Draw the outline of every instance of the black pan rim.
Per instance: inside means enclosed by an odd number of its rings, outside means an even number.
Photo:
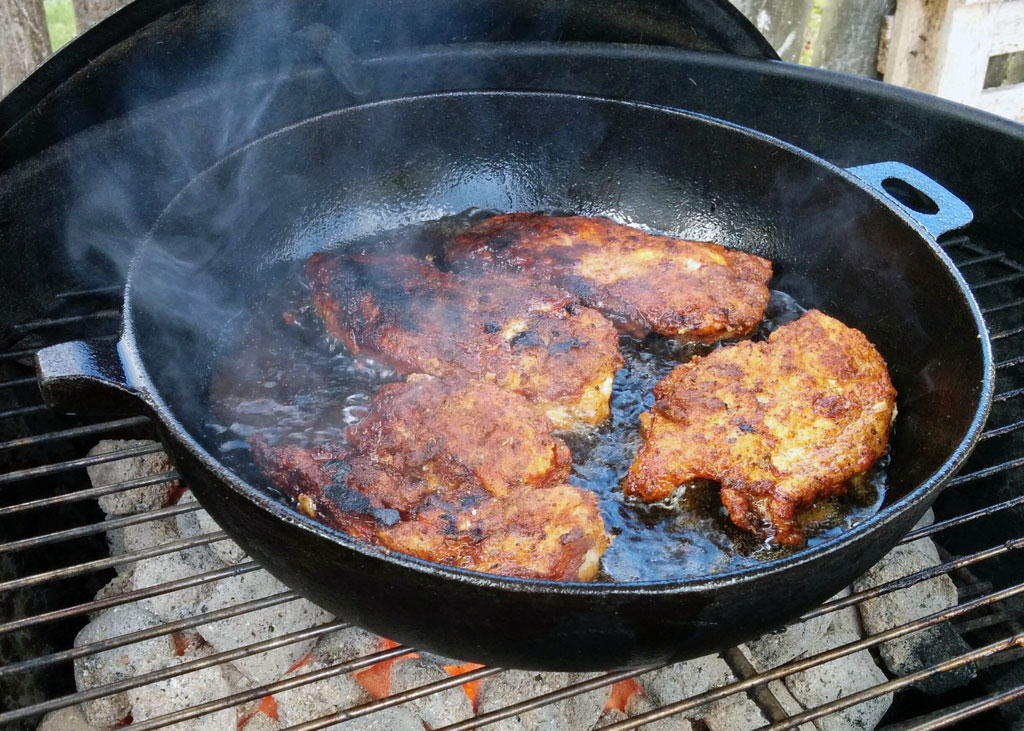
[[[995,370],[991,343],[981,310],[962,275],[931,235],[908,213],[886,200],[851,173],[800,148],[763,133],[710,116],[663,105],[575,93],[489,90],[441,92],[398,97],[329,111],[286,126],[243,145],[194,176],[166,206],[139,247],[129,267],[124,293],[124,326],[118,347],[131,385],[150,408],[166,435],[186,449],[188,453],[234,492],[283,521],[306,532],[359,553],[370,559],[445,578],[512,593],[535,593],[599,597],[649,595],[662,596],[694,594],[742,582],[747,579],[786,573],[865,540],[877,530],[917,507],[926,508],[970,454],[987,419],[994,391]],[[650,581],[585,583],[527,579],[494,575],[449,566],[394,552],[385,552],[303,514],[283,502],[271,498],[226,468],[186,430],[154,386],[144,363],[135,337],[132,298],[136,278],[147,248],[166,215],[189,188],[220,167],[251,148],[300,127],[330,118],[380,107],[455,97],[506,97],[576,99],[594,103],[640,108],[699,121],[780,148],[848,181],[882,203],[920,237],[953,280],[974,321],[983,369],[981,389],[972,421],[949,458],[915,489],[860,524],[814,547],[755,566],[699,577]]]

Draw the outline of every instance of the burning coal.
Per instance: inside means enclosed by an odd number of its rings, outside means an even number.
[[[156,630],[152,638],[75,660],[75,679],[80,692],[156,672],[164,678],[51,713],[39,727],[42,731],[101,728],[156,718],[237,694],[255,692],[257,697],[173,726],[181,729],[274,731],[453,677],[475,678],[446,690],[354,719],[345,728],[435,729],[600,676],[595,674],[506,671],[490,675],[474,664],[417,652],[337,621],[304,599],[287,601],[175,632],[159,632],[162,623],[203,617],[211,612],[280,596],[287,589],[261,569],[111,607],[93,618],[75,640],[79,648],[133,631]],[[698,658],[587,692],[501,721],[500,728],[594,729],[736,681],[738,676],[728,653]],[[863,622],[873,633],[956,603],[956,591],[945,574],[873,601],[797,623],[742,646],[736,651],[758,672],[859,639]],[[868,652],[862,651],[790,676],[767,687],[772,696],[788,713],[797,713],[885,681],[886,676]],[[243,568],[248,560],[237,546],[228,539],[127,564],[99,596],[112,596],[234,566]],[[119,555],[215,532],[217,527],[201,509],[163,520],[149,521],[107,532],[112,554]],[[769,721],[756,701],[741,694],[696,707],[683,715],[715,731],[758,728]],[[188,505],[194,498],[176,483],[163,483],[110,495],[101,503],[108,516],[143,513],[168,504]],[[899,547],[853,587],[858,590],[939,562],[929,539]],[[166,457],[160,454],[91,466],[89,475],[96,486],[159,474],[167,469]],[[889,707],[891,696],[882,696],[820,720],[823,729],[874,728]],[[913,672],[906,659],[936,637],[920,633],[883,645],[882,655],[891,673]],[[244,646],[254,649],[190,672],[189,665]],[[313,672],[325,674],[322,679],[285,690],[283,684]],[[261,652],[262,647],[291,632],[304,637]],[[135,445],[121,442],[100,442],[92,454]],[[678,718],[665,720],[666,728],[677,728]]]

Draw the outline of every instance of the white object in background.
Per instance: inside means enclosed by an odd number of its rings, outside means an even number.
[[[886,82],[930,93],[1024,123],[1024,83],[984,89],[990,57],[1024,51],[1024,0],[949,0],[945,4],[925,0],[898,0],[885,71]]]

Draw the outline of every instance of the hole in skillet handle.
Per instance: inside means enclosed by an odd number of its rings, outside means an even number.
[[[973,211],[968,205],[943,186],[918,170],[903,163],[891,161],[847,168],[848,172],[895,203],[920,224],[937,240],[942,234],[967,226],[973,219]]]
[[[881,181],[881,186],[890,196],[898,201],[905,207],[922,214],[933,215],[939,211],[938,205],[927,195],[900,179],[890,177]]]

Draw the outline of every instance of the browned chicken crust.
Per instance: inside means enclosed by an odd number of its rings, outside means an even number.
[[[525,396],[560,429],[579,421],[595,424],[607,418],[613,376],[622,364],[615,327],[597,311],[581,306],[576,298],[524,275],[486,272],[456,276],[410,256],[372,257],[319,253],[308,259],[306,267],[315,306],[330,332],[355,353],[364,352],[405,373],[468,377],[490,382]]]
[[[481,490],[495,497],[504,497],[517,488],[549,487],[567,481],[571,466],[571,454],[565,442],[552,434],[552,425],[546,417],[536,413],[522,397],[487,383],[411,375],[406,382],[382,385],[374,396],[368,416],[346,432],[355,455],[348,485],[399,510],[407,510],[433,493],[476,495]],[[389,485],[390,478],[397,478],[401,485]]]
[[[611,318],[626,332],[640,336],[652,331],[674,338],[708,343],[749,334],[761,320],[770,295],[767,285],[772,275],[771,263],[765,259],[710,243],[683,240],[652,234],[602,218],[549,216],[529,213],[513,213],[494,216],[457,237],[445,257],[454,266],[478,262],[513,271],[524,271],[562,287]]]
[[[271,448],[260,436],[250,439],[257,464],[277,486],[296,498],[301,510],[361,539],[386,548],[436,562],[489,573],[540,579],[589,581],[597,573],[600,557],[610,544],[594,493],[565,484],[572,460],[567,445],[551,433],[553,426],[520,396],[487,383],[413,375],[405,382],[381,386],[364,421],[349,431],[350,451],[328,444],[313,450],[296,447]]]
[[[795,514],[821,497],[845,491],[845,481],[865,471],[885,452],[897,397],[882,357],[862,333],[814,310],[771,334],[767,342],[743,342],[680,365],[655,387],[655,408],[640,417],[644,443],[623,484],[625,493],[650,502],[668,497],[679,485],[699,478],[720,481],[722,501],[736,525],[783,544],[800,545],[805,539]]]

